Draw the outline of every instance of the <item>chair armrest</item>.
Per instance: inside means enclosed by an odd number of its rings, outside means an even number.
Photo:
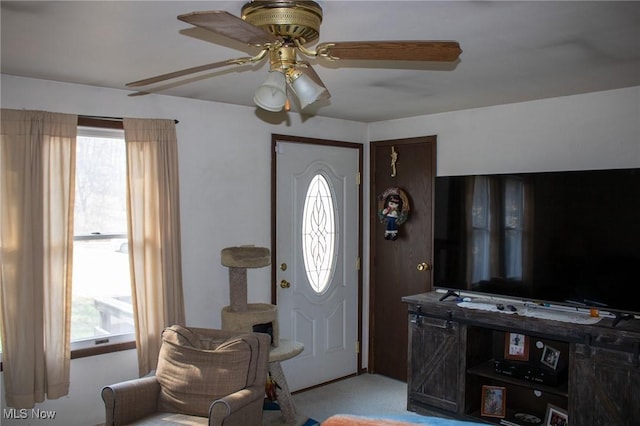
[[[122,382],[104,387],[101,392],[102,398],[105,404],[106,416],[106,426],[114,426],[124,425],[136,420],[155,413],[157,409],[157,403],[160,386],[155,376],[151,376]]]
[[[236,425],[261,424],[261,417],[256,424],[255,413],[262,414],[262,407],[265,394],[264,386],[250,386],[216,400],[211,405],[209,411],[209,425]]]

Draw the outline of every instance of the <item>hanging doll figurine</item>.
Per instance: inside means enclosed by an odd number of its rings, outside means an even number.
[[[389,188],[384,192],[380,198],[382,204],[378,213],[380,220],[386,224],[384,239],[393,241],[398,239],[398,226],[405,222],[407,218],[409,210],[409,205],[408,200],[403,191],[397,188]]]

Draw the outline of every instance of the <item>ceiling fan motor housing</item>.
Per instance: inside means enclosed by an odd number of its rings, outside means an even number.
[[[287,41],[298,40],[304,45],[318,39],[320,26],[322,19],[322,10],[319,4],[313,1],[269,0],[255,0],[242,6],[242,19],[255,26],[262,28],[276,36],[283,38]]]

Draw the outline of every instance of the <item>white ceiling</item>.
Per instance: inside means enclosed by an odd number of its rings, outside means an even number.
[[[314,115],[369,122],[634,86],[640,86],[640,1],[357,1],[325,0],[319,2],[325,12],[318,42],[377,40],[456,40],[463,50],[458,63],[346,61],[328,62],[321,59],[308,59],[332,95],[329,101],[311,109]],[[195,66],[255,54],[256,50],[201,29],[196,29],[176,19],[177,15],[202,10],[225,10],[239,17],[243,1],[1,1],[1,72],[6,74],[121,89],[129,82]],[[194,75],[162,88],[162,94],[242,105],[253,106],[253,92],[267,78],[268,60],[253,65],[235,66]]]

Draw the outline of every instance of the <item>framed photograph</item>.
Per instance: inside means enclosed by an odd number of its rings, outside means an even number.
[[[511,333],[507,332],[505,335],[505,341],[504,358],[513,360],[528,361],[529,359],[529,339],[527,335],[523,334],[515,333]]]
[[[506,387],[483,385],[482,389],[481,412],[481,416],[504,418],[506,415]]]
[[[551,404],[547,404],[547,409],[544,424],[544,426],[568,426],[568,415],[567,411],[560,408]]]
[[[559,350],[545,344],[540,362],[545,365],[555,370],[557,366],[560,356],[560,352]]]

